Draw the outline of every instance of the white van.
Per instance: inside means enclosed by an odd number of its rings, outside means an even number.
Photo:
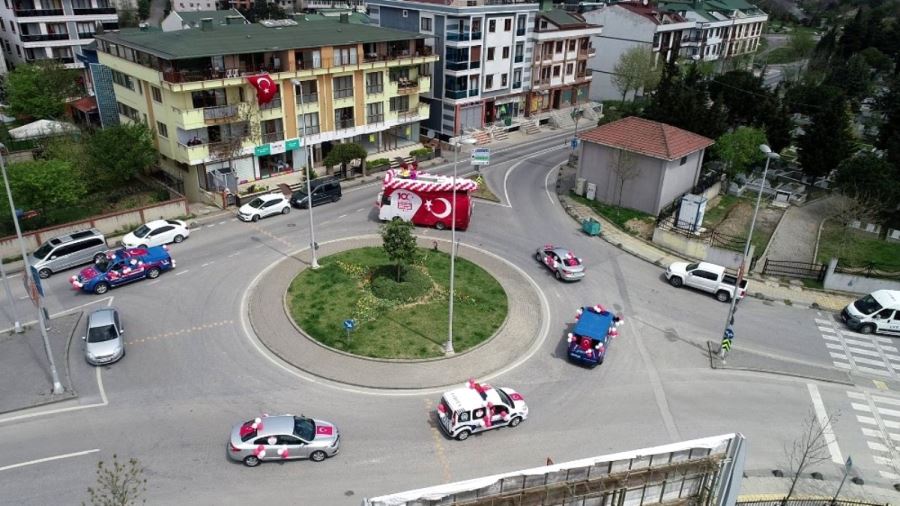
[[[869,334],[874,332],[893,333],[900,334],[900,290],[878,290],[848,305],[841,313],[841,319],[848,327],[864,334]]]

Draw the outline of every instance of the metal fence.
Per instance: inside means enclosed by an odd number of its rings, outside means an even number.
[[[773,260],[766,258],[763,268],[763,274],[766,275],[808,279],[813,279],[817,281],[823,281],[828,267],[824,264],[804,262],[788,261]]]
[[[838,500],[832,501],[832,498],[818,498],[816,499],[792,499],[788,500],[780,499],[765,500],[745,501],[739,501],[735,504],[739,506],[889,506],[889,503],[879,503],[863,502],[843,500]]]
[[[894,264],[889,264],[869,263],[858,266],[842,265],[843,260],[839,260],[834,272],[853,275],[858,275],[870,278],[876,278],[900,280],[900,265]]]
[[[670,216],[657,222],[657,228],[682,235],[691,239],[713,246],[738,252],[743,252],[746,241],[746,237],[736,236],[720,232],[716,230],[709,230],[695,231],[695,224],[678,220],[676,216]]]

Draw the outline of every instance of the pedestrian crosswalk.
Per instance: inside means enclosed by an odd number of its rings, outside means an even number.
[[[879,469],[879,473],[884,479],[895,480],[900,479],[900,399],[856,391],[847,392],[856,419],[860,424],[861,431],[872,454],[872,459]]]
[[[816,317],[815,321],[835,366],[854,373],[860,373],[893,378],[900,378],[900,351],[897,347],[897,341],[887,337],[861,334],[838,326],[834,320]]]

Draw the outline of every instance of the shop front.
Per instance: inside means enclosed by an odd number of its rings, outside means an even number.
[[[305,150],[300,149],[303,142],[298,138],[268,143],[254,148],[255,176],[253,180],[259,180],[288,174],[300,170],[305,166],[304,155]]]

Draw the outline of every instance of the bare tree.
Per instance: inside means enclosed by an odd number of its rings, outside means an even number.
[[[791,484],[789,490],[782,503],[787,504],[795,489],[797,483],[802,475],[811,468],[823,462],[830,460],[831,456],[828,447],[832,424],[838,417],[837,413],[826,415],[823,420],[818,420],[815,412],[811,412],[803,419],[801,432],[796,439],[789,443],[785,443],[784,451],[791,476]]]
[[[141,499],[141,495],[146,491],[146,485],[147,481],[143,476],[144,469],[136,459],[129,459],[127,463],[120,463],[114,453],[111,465],[106,465],[102,460],[97,463],[97,482],[95,487],[88,487],[89,501],[90,506],[127,506],[146,503],[146,499]]]
[[[617,189],[617,206],[620,207],[622,202],[624,187],[627,182],[634,179],[639,176],[641,171],[636,162],[637,161],[632,153],[619,148],[617,151],[611,168],[616,177]]]

